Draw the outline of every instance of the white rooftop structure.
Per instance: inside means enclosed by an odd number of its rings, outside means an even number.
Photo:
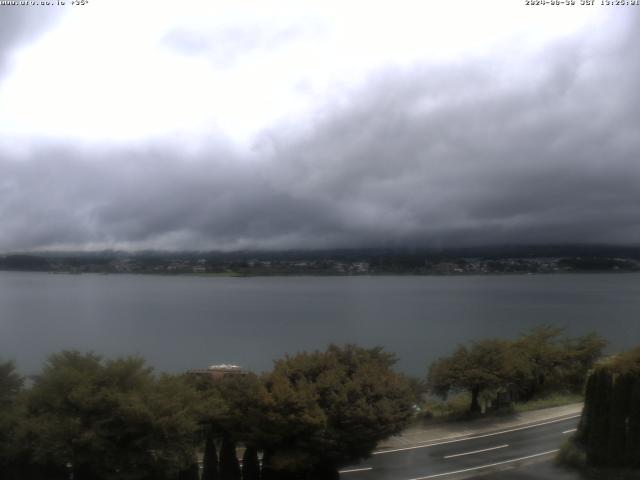
[[[219,364],[215,365],[208,366],[208,370],[240,370],[241,368],[240,366],[232,364]]]

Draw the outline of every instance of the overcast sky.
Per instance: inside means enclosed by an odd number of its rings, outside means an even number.
[[[640,6],[525,6],[523,1],[372,1],[92,0],[81,6],[0,6],[0,251],[67,249],[209,249],[392,246],[442,246],[584,242],[640,244]]]

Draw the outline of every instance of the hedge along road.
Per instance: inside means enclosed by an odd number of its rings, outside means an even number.
[[[553,458],[565,438],[575,430],[579,419],[579,414],[488,433],[444,440],[374,452],[372,457],[360,463],[341,470],[341,478],[351,480],[401,480],[456,479],[508,468],[515,468],[535,461]],[[544,478],[553,478],[547,471]]]

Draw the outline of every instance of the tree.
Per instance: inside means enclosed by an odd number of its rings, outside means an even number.
[[[11,360],[6,362],[0,362],[0,408],[4,409],[4,408],[13,403],[23,387],[24,379],[16,371],[15,365]]]
[[[616,373],[630,373],[635,374],[640,373],[640,347],[635,347],[635,348],[614,357],[611,362],[610,368]]]
[[[576,437],[577,444],[585,450],[588,464],[594,467],[635,468],[640,467],[640,408],[640,349],[636,349],[624,354],[616,356],[613,360],[598,366],[588,378],[586,389],[585,405]]]
[[[589,371],[600,357],[607,342],[595,332],[576,338],[562,338],[563,329],[551,326],[543,326],[534,329],[520,337],[514,344],[519,356],[527,362],[527,374],[520,386],[520,394],[526,401],[545,391],[562,389],[577,393],[582,391]]]
[[[601,336],[595,333],[591,333],[577,338],[563,340],[561,345],[562,351],[562,362],[558,367],[557,382],[564,386],[575,393],[583,391],[585,382],[588,374],[598,359],[602,357],[603,350],[607,343]]]
[[[148,434],[138,439],[141,450],[152,453],[149,457],[150,467],[155,479],[161,479],[166,476],[171,477],[173,473],[192,463],[195,452],[200,442],[200,427],[197,407],[201,398],[181,376],[162,374],[155,382],[147,395],[143,395],[143,404],[147,409],[146,426],[142,431]]]
[[[258,449],[254,446],[247,446],[243,455],[242,470],[242,480],[260,480],[260,468],[258,456]]]
[[[614,380],[611,398],[610,411],[607,413],[609,418],[609,428],[606,444],[608,448],[607,457],[607,463],[614,466],[623,464],[625,460],[625,450],[627,442],[630,405],[634,384],[636,380],[635,376],[629,373],[624,373]]]
[[[278,480],[278,473],[274,465],[273,458],[273,454],[270,449],[266,448],[263,452],[262,464],[261,473],[261,480]]]
[[[203,461],[203,467],[202,480],[219,480],[218,461],[215,443],[212,432],[209,430],[206,435],[205,447]]]
[[[265,461],[268,469],[278,470],[280,476],[286,477],[286,472],[292,472],[302,478],[335,478],[340,466],[367,457],[379,441],[401,430],[413,415],[413,395],[407,380],[391,370],[397,359],[380,348],[365,349],[351,344],[341,347],[333,345],[323,352],[301,353],[277,361],[272,372],[265,379],[266,394],[263,400],[265,431],[270,434]]]
[[[633,372],[635,379],[630,401],[630,406],[628,426],[628,432],[627,443],[625,447],[625,464],[636,469],[640,468],[640,372]]]
[[[206,437],[205,454],[205,469],[203,473],[203,479],[233,477],[240,474],[239,466],[235,455],[235,440],[241,441],[246,445],[256,445],[264,436],[261,427],[261,420],[263,413],[260,409],[259,398],[264,388],[260,380],[256,375],[249,373],[245,375],[232,375],[215,380],[208,377],[193,377],[188,380],[199,391],[201,398],[199,421]],[[222,439],[225,450],[220,452],[219,475],[214,467],[207,468],[207,458],[213,462],[215,457],[215,438]],[[232,456],[231,451],[230,444],[234,452]],[[206,457],[210,450],[212,455]]]
[[[588,415],[585,416],[586,422],[581,425],[581,431],[579,435],[582,439],[586,447],[587,457],[592,465],[597,466],[602,466],[606,464],[607,453],[606,448],[609,431],[609,416],[611,409],[611,401],[613,385],[613,379],[610,371],[606,369],[598,369],[591,375],[587,389],[589,397],[585,400],[585,410],[588,410]]]
[[[515,346],[519,353],[526,362],[528,369],[528,374],[520,386],[520,393],[526,401],[530,399],[542,390],[545,386],[554,381],[553,375],[557,368],[565,364],[566,356],[560,344],[560,337],[564,328],[549,326],[538,327],[523,335],[516,341]]]
[[[77,480],[109,478],[126,475],[127,479],[173,478],[192,463],[195,450],[195,435],[198,427],[193,407],[198,401],[198,395],[180,378],[164,375],[156,379],[142,359],[133,357],[106,361],[97,355],[66,351],[50,357],[26,398],[27,420],[26,428],[33,444],[33,459],[35,463],[58,470],[70,462]]]
[[[225,434],[235,440],[248,444],[257,445],[264,434],[261,424],[261,419],[264,413],[260,403],[265,394],[264,386],[259,378],[255,374],[249,373],[245,375],[231,375],[214,382],[217,397],[222,404],[218,409],[216,413],[211,416],[211,421],[214,427],[224,436]]]
[[[230,434],[226,433],[223,438],[220,454],[220,480],[241,480],[241,472],[236,451],[236,444]]]
[[[433,363],[429,370],[427,384],[432,392],[441,396],[446,396],[452,391],[458,390],[467,391],[471,394],[471,401],[469,409],[470,413],[479,413],[481,409],[479,399],[482,392],[489,390],[507,389],[511,384],[516,382],[522,375],[522,365],[509,342],[497,339],[474,342],[470,348],[460,345],[451,356],[440,359]]]
[[[576,440],[581,444],[586,446],[590,437],[595,415],[599,412],[596,411],[596,402],[595,402],[598,383],[596,376],[592,374],[587,379],[585,390],[585,400],[577,431],[576,436]]]
[[[15,364],[10,361],[0,363],[0,478],[9,478],[9,470],[15,463],[20,452],[16,437],[18,428],[21,423],[20,413],[18,403],[18,397],[22,389],[24,380],[16,371]]]
[[[633,384],[629,388],[628,410],[626,420],[626,444],[624,447],[624,465],[636,469],[640,468],[640,346],[639,346],[614,358],[609,368],[616,374],[627,377],[627,381]]]
[[[481,411],[479,399],[482,393],[495,395],[495,405],[503,401],[529,400],[540,393],[551,390],[566,389],[577,392],[582,390],[588,371],[601,355],[605,342],[599,335],[591,334],[573,339],[564,339],[560,337],[563,329],[546,326],[534,329],[514,341],[497,339],[472,342],[471,347],[459,346],[451,356],[439,359],[430,366],[427,383],[428,388],[432,393],[445,397],[452,391],[468,391],[471,395],[470,412],[476,413]]]
[[[199,467],[197,463],[194,459],[186,468],[178,473],[176,480],[200,480],[199,471]]]

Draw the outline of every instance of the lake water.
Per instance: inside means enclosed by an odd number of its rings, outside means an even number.
[[[236,363],[256,371],[269,370],[273,359],[302,350],[321,349],[330,343],[354,342],[364,346],[381,345],[399,355],[398,369],[414,375],[424,375],[430,361],[449,352],[459,343],[483,337],[512,337],[540,324],[561,325],[573,336],[595,330],[610,341],[610,351],[640,345],[640,274],[461,276],[437,277],[399,276],[359,277],[268,277],[234,278],[183,276],[111,275],[56,275],[41,273],[0,272],[0,359],[15,359],[23,373],[36,373],[48,354],[70,347],[110,355],[140,354],[159,370],[175,372],[220,363]]]

